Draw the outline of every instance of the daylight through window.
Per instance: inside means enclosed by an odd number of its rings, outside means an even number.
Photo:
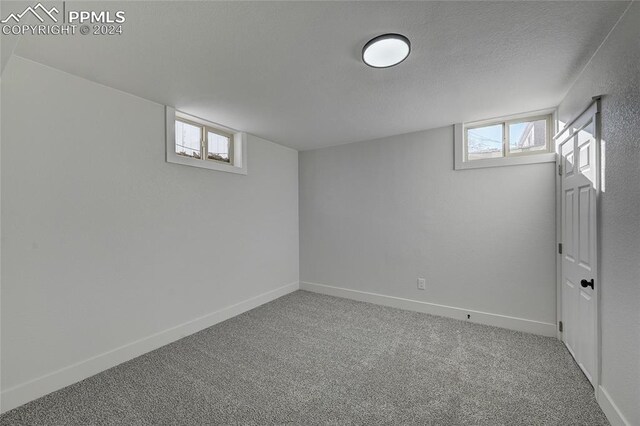
[[[470,161],[545,153],[549,152],[550,146],[551,115],[547,115],[507,121],[500,121],[478,125],[465,126],[465,161]]]
[[[233,135],[212,127],[197,123],[181,118],[176,118],[175,123],[175,153],[178,155],[191,158],[208,160],[232,164],[233,162]]]

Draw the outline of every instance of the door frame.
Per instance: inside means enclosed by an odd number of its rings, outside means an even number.
[[[562,255],[559,250],[563,235],[562,222],[562,179],[561,170],[562,164],[558,141],[568,131],[572,134],[574,133],[573,124],[588,114],[594,116],[595,142],[595,177],[596,181],[595,196],[596,224],[595,241],[595,252],[596,258],[594,275],[596,279],[596,286],[593,293],[595,300],[594,308],[595,320],[595,367],[592,380],[596,401],[598,402],[601,371],[601,342],[600,289],[602,285],[600,270],[600,242],[601,238],[600,231],[601,216],[600,199],[601,192],[603,165],[601,165],[602,146],[601,137],[601,96],[594,96],[591,101],[581,112],[566,123],[561,130],[559,127],[560,123],[556,116],[556,127],[558,131],[553,138],[556,155],[556,238],[557,242],[556,251],[556,282],[557,304],[556,308],[558,325],[557,332],[557,338],[564,343],[562,332],[559,325],[562,320]]]

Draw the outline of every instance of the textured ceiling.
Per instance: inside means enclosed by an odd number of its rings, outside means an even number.
[[[66,2],[75,9],[126,10],[123,36],[22,36],[14,50],[16,54],[104,84],[302,150],[382,137],[467,121],[556,106],[624,10],[629,2],[214,2],[173,2]],[[362,46],[371,38],[385,32],[401,32],[412,41],[412,53],[405,62],[391,69],[370,69],[359,60]],[[100,100],[87,100],[88,107]]]

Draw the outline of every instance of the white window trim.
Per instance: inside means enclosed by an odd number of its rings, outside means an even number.
[[[237,131],[197,117],[179,112],[172,107],[166,106],[166,162],[207,169],[238,174],[247,175],[247,138],[246,133]],[[233,146],[232,149],[233,154],[232,158],[233,164],[224,163],[220,161],[204,159],[200,159],[178,155],[175,151],[175,124],[176,116],[201,125],[205,126],[214,130],[218,129],[233,136],[232,141]]]
[[[554,141],[552,137],[555,133],[557,125],[556,114],[556,109],[542,110],[473,122],[465,123],[458,123],[454,125],[454,169],[459,170],[531,164],[552,162],[556,162],[556,157]],[[536,118],[551,115],[551,128],[547,129],[548,134],[547,137],[549,145],[548,150],[537,154],[524,154],[514,155],[507,157],[483,159],[465,161],[465,139],[464,134],[467,127],[475,127],[505,122],[512,122],[530,118]]]

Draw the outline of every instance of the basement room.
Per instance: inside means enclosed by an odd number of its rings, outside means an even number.
[[[640,426],[640,3],[634,1],[0,1],[0,426],[35,425],[558,425]]]

